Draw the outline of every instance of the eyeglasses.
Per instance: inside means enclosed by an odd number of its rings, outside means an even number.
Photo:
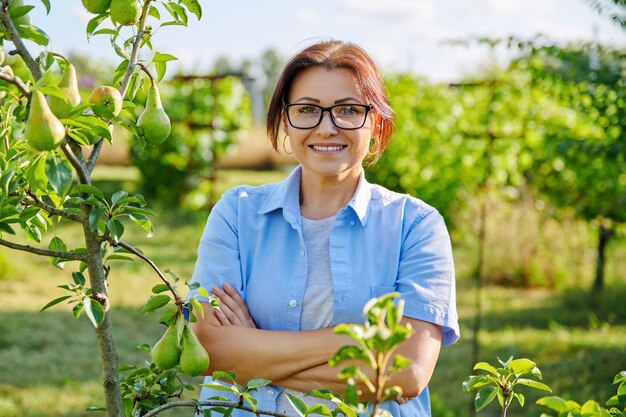
[[[371,105],[355,104],[341,104],[328,107],[324,107],[312,104],[301,104],[297,103],[284,105],[288,120],[291,126],[297,129],[310,129],[316,127],[321,123],[324,113],[328,111],[331,117],[333,124],[338,128],[348,130],[353,130],[361,128],[365,123],[368,114],[372,107]]]

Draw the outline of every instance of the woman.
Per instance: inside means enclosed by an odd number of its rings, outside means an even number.
[[[286,399],[286,392],[305,392],[312,389],[329,389],[342,394],[346,383],[337,379],[338,369],[327,367],[327,360],[350,339],[333,333],[333,326],[340,323],[363,323],[362,308],[369,299],[397,290],[405,301],[404,324],[410,324],[415,332],[397,351],[412,361],[412,365],[394,376],[390,383],[402,387],[405,397],[383,404],[396,417],[431,416],[427,386],[442,345],[453,343],[459,336],[455,300],[454,268],[448,233],[439,212],[418,199],[390,191],[366,181],[363,169],[364,160],[375,160],[383,153],[393,130],[393,112],[386,97],[381,76],[367,53],[355,44],[331,40],[310,46],[290,59],[278,82],[268,111],[267,130],[276,151],[280,148],[279,134],[282,130],[299,165],[284,182],[256,187],[240,186],[226,192],[211,212],[199,246],[199,255],[193,279],[220,298],[220,310],[205,304],[205,315],[193,327],[212,359],[207,375],[216,370],[234,371],[241,383],[253,378],[265,378],[274,382],[256,394],[259,410],[294,413]],[[201,400],[220,393],[204,389]],[[310,404],[316,400],[306,396],[304,400]],[[235,415],[250,415],[236,410]]]

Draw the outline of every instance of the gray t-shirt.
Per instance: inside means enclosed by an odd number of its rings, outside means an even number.
[[[330,266],[329,243],[329,235],[335,224],[335,216],[319,220],[312,220],[302,217],[304,246],[307,254],[307,280],[303,300],[300,324],[300,330],[309,330],[331,326],[333,315],[333,284]],[[309,406],[319,403],[324,404],[332,410],[336,407],[331,402],[313,397],[306,397],[302,392],[286,389],[279,396],[277,400],[277,411],[290,415],[297,416],[286,395],[288,393],[298,396]]]

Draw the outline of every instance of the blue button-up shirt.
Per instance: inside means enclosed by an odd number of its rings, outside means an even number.
[[[333,285],[333,323],[363,323],[362,309],[368,300],[396,290],[405,301],[404,316],[437,324],[443,328],[443,345],[451,344],[459,338],[459,331],[456,304],[453,260],[449,236],[443,218],[434,208],[411,196],[396,193],[367,182],[362,174],[357,190],[347,206],[339,210],[329,238],[330,263]],[[298,331],[307,276],[307,256],[303,240],[299,197],[301,170],[299,166],[282,182],[255,187],[240,186],[227,191],[211,211],[200,242],[193,280],[208,289],[228,283],[239,290],[259,328],[267,330],[283,330]],[[383,404],[396,417],[415,417],[430,416],[429,394],[427,388],[417,398],[402,406],[393,401]],[[276,411],[276,398],[283,388],[269,385],[256,394],[259,410]],[[223,394],[204,388],[200,400]],[[235,410],[233,416],[250,416],[246,412]]]

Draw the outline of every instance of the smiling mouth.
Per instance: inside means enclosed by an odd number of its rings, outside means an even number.
[[[348,147],[346,146],[348,145],[332,145],[328,146],[316,145],[312,145],[309,147],[316,151],[325,152],[334,152],[342,150]]]

